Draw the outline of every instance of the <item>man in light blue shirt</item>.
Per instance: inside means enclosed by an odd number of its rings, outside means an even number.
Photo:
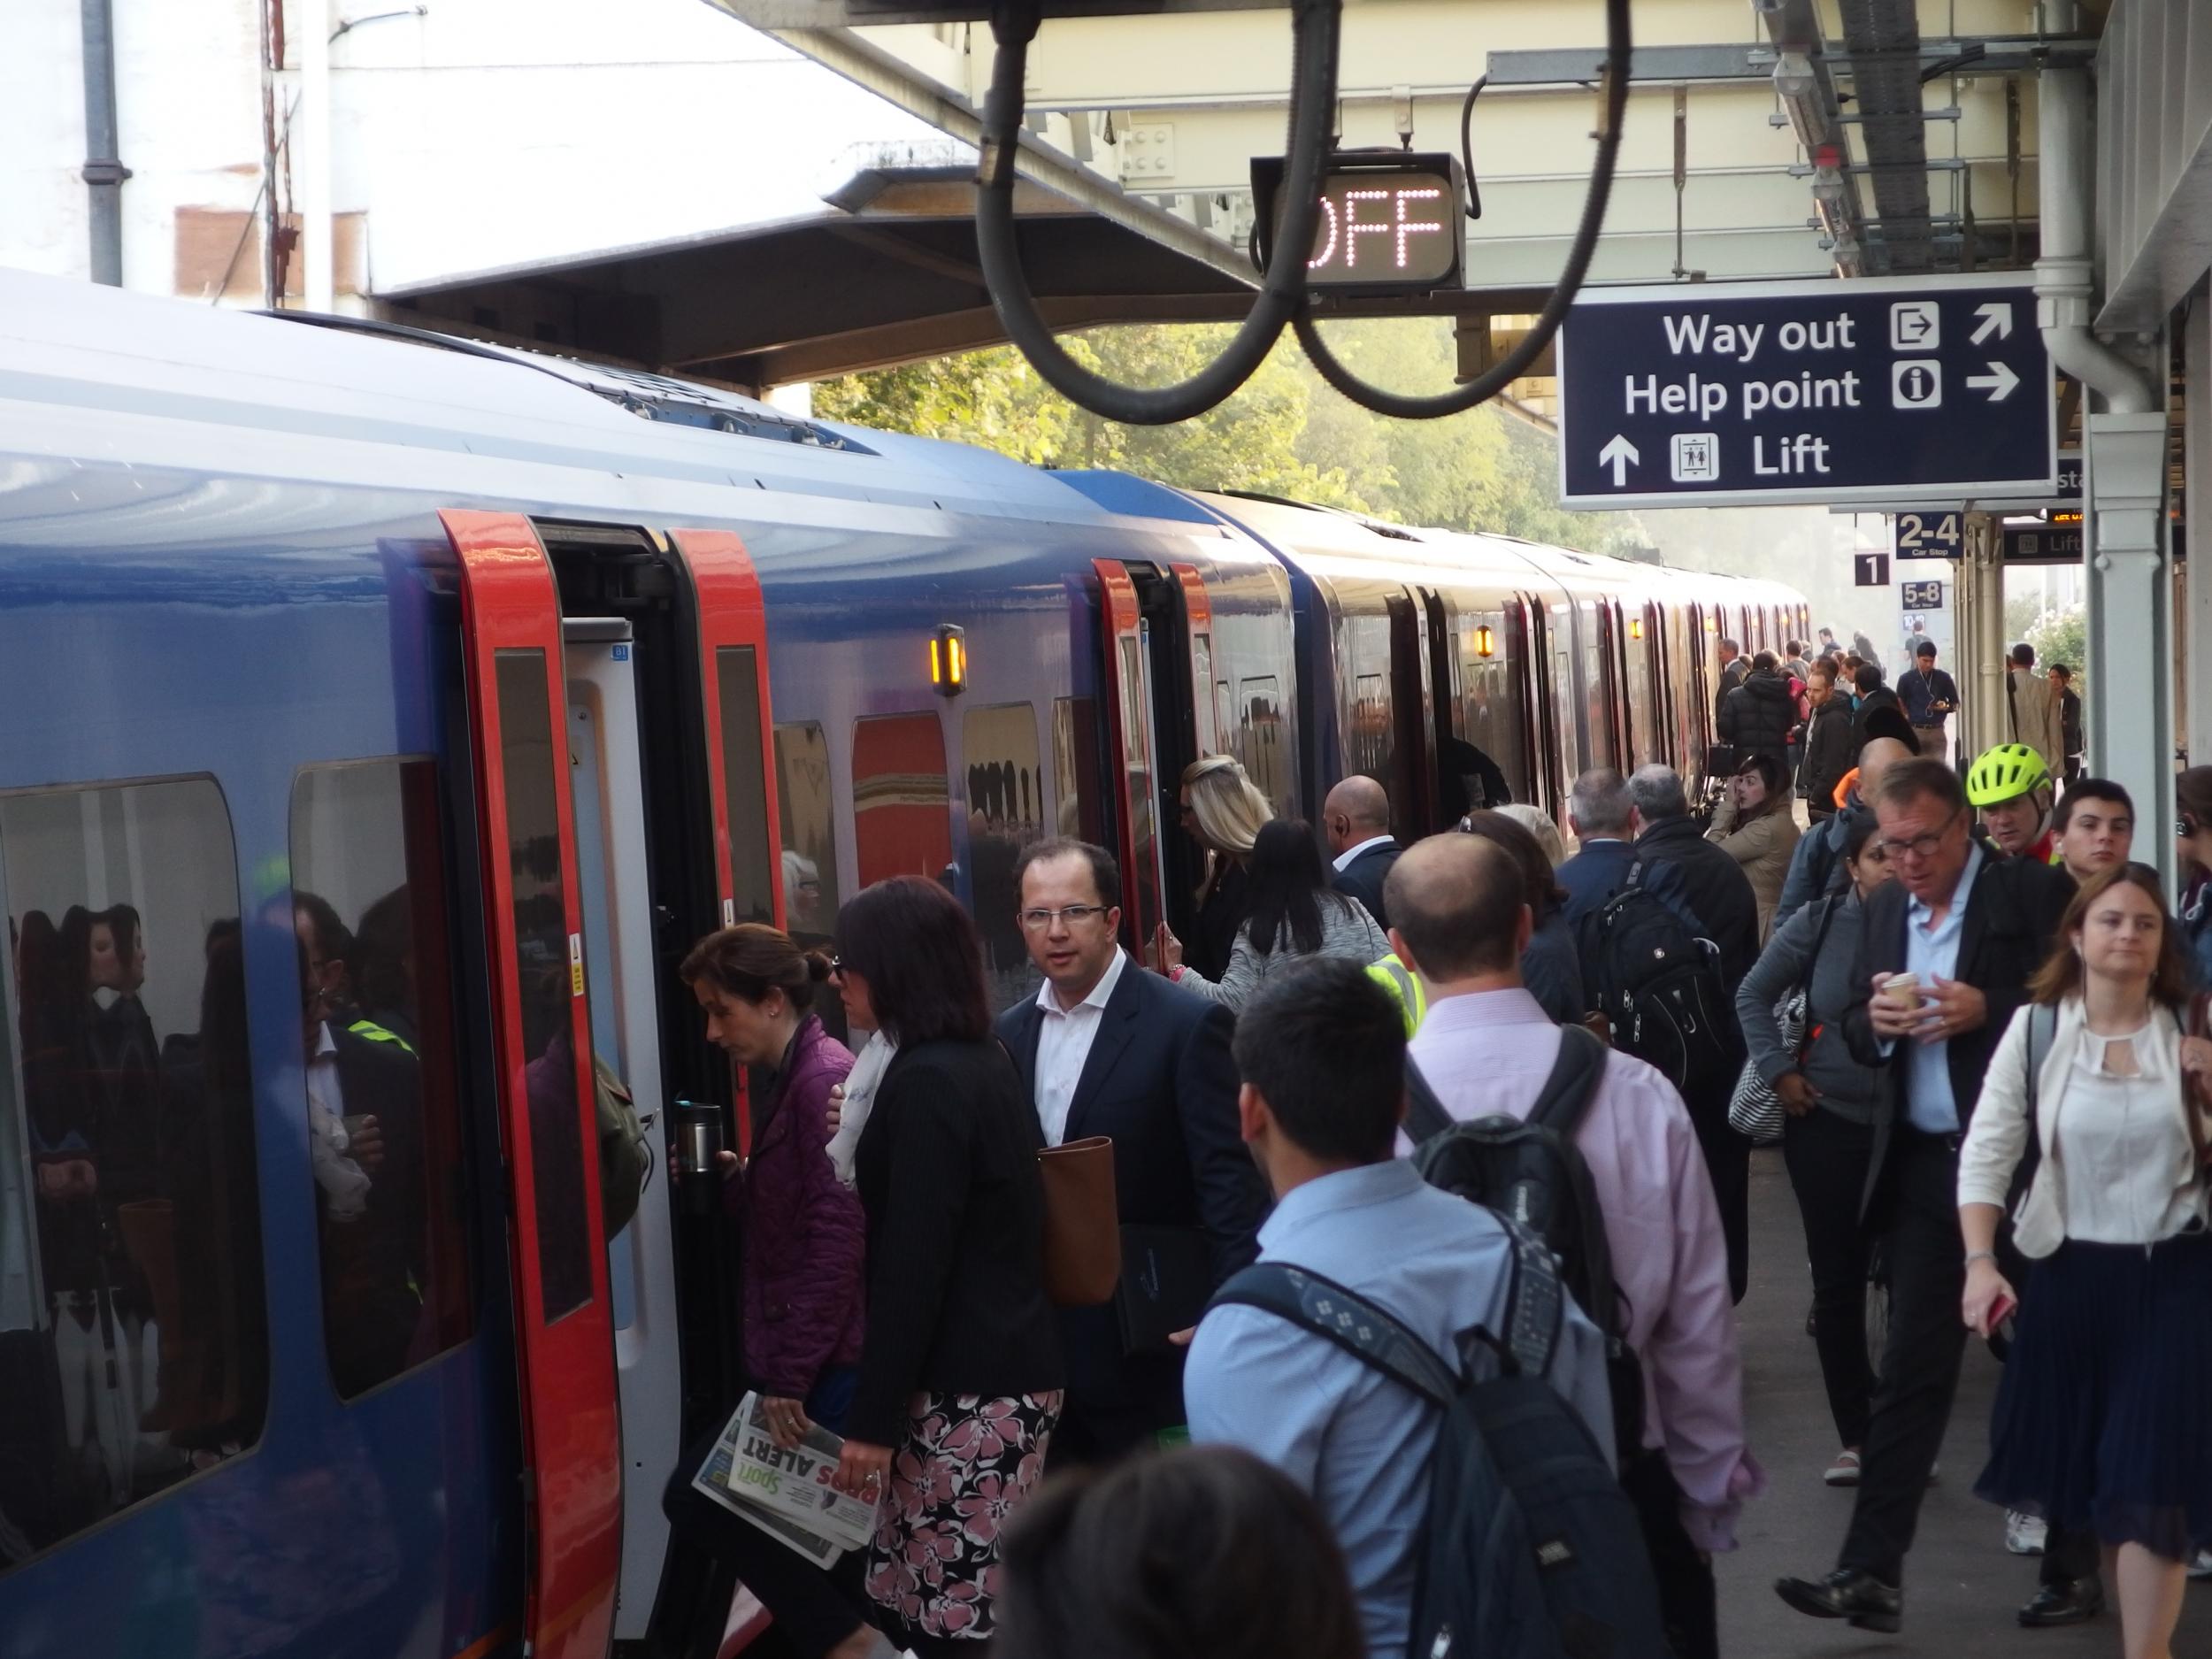
[[[1980,845],[1969,839],[1967,857],[1953,890],[1943,895],[1944,910],[1939,917],[1932,902],[1914,894],[1907,905],[1905,971],[1916,976],[1920,987],[1932,993],[1939,983],[1958,980],[1958,956],[1966,920],[1964,896],[1972,893],[1985,856]],[[1947,1033],[1936,1041],[1913,1041],[1906,1050],[1903,1095],[1909,1125],[1925,1134],[1951,1135],[1962,1128],[1949,1071],[1949,1042]],[[1895,1049],[1893,1040],[1882,1045],[1886,1056]]]
[[[1320,960],[1271,986],[1242,1012],[1236,1036],[1241,1131],[1279,1200],[1259,1235],[1262,1259],[1294,1263],[1380,1303],[1448,1359],[1474,1328],[1503,1329],[1511,1257],[1507,1235],[1490,1212],[1426,1185],[1392,1152],[1403,1107],[1404,1022],[1400,1010],[1357,962]],[[1257,1308],[1228,1304],[1208,1312],[1194,1341],[1184,1381],[1192,1439],[1239,1444],[1278,1466],[1315,1496],[1343,1545],[1371,1659],[1406,1659],[1437,1409],[1334,1345]],[[1570,1304],[1549,1379],[1611,1455],[1611,1404],[1596,1330]]]

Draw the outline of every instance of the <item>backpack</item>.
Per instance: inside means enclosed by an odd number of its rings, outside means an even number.
[[[593,1064],[603,1236],[611,1241],[635,1215],[654,1156],[645,1128],[626,1087],[605,1063],[595,1056]]]
[[[1212,1301],[1257,1307],[1330,1341],[1439,1409],[1441,1417],[1427,1459],[1431,1489],[1416,1545],[1416,1583],[1408,1659],[1666,1659],[1656,1585],[1634,1509],[1586,1425],[1547,1378],[1564,1317],[1563,1286],[1540,1240],[1504,1219],[1512,1248],[1504,1343],[1479,1328],[1464,1345],[1457,1371],[1386,1310],[1323,1277],[1283,1263],[1262,1263],[1234,1274]],[[1477,1348],[1495,1355],[1499,1374],[1478,1380]]]
[[[1451,1118],[1409,1055],[1406,1063],[1409,1131],[1420,1137],[1411,1162],[1428,1184],[1482,1206],[1532,1234],[1546,1249],[1571,1295],[1604,1337],[1617,1440],[1624,1462],[1642,1445],[1645,1396],[1640,1363],[1624,1339],[1626,1325],[1614,1279],[1602,1210],[1576,1140],[1607,1062],[1608,1046],[1581,1025],[1563,1026],[1559,1055],[1525,1120],[1502,1114],[1461,1123]]]
[[[1657,1068],[1690,1106],[1728,1100],[1744,1058],[1715,943],[1694,935],[1687,923],[1643,886],[1645,863],[1633,863],[1623,889],[1585,922],[1584,968],[1593,982],[1596,1009],[1610,1021],[1615,1047]]]

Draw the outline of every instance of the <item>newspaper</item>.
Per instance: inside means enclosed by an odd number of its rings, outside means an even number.
[[[841,1456],[843,1440],[817,1425],[795,1448],[780,1447],[768,1428],[757,1393],[749,1393],[743,1398],[692,1482],[695,1488],[820,1566],[827,1567],[847,1550],[867,1544],[875,1528],[875,1505],[836,1493],[829,1484]]]

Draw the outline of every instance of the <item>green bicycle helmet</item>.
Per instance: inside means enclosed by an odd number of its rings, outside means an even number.
[[[2039,753],[2031,746],[2008,742],[1988,749],[1977,758],[1967,774],[1966,791],[1968,801],[1977,808],[1985,808],[2012,801],[2049,784],[2050,773]]]

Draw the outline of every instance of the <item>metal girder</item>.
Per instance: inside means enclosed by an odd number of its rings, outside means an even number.
[[[2157,329],[2212,265],[2212,10],[2196,0],[2139,0],[2114,12],[2100,60],[2098,203],[2104,227],[2105,303],[2095,321],[2100,330],[2113,332]]]
[[[2085,62],[2095,49],[2087,42],[2055,43],[2028,35],[1984,39],[1926,39],[1915,50],[1893,55],[1895,61],[1918,73],[1982,76],[2032,72],[2055,58]],[[1632,81],[1685,84],[1770,77],[1778,56],[1773,48],[1738,43],[1638,47],[1632,58]],[[1594,65],[1603,58],[1601,50],[1583,47],[1499,50],[1488,54],[1486,73],[1492,88],[1589,83],[1594,80]],[[1873,52],[1852,55],[1852,65],[1891,61],[1892,54]]]

